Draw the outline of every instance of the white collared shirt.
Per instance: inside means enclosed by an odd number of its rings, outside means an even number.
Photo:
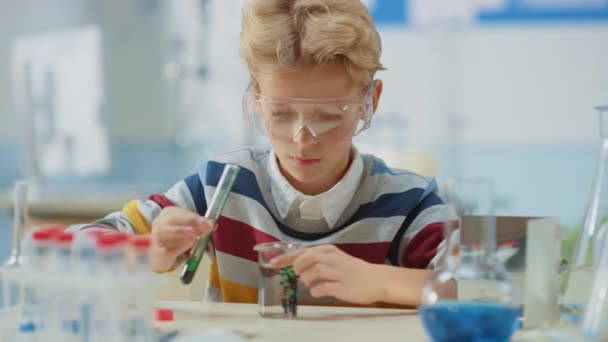
[[[351,164],[342,179],[326,192],[312,196],[304,194],[293,187],[281,172],[273,150],[269,158],[269,170],[271,181],[272,196],[281,219],[289,226],[300,231],[304,227],[307,232],[322,232],[334,228],[340,217],[349,204],[358,187],[362,177],[364,168],[362,158],[353,146],[352,150],[353,156]],[[319,221],[317,225],[306,224],[302,227],[298,222],[304,221]],[[295,228],[291,225],[300,226]]]

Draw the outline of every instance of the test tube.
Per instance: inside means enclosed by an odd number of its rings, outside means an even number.
[[[218,184],[210,202],[207,210],[204,217],[210,221],[214,227],[219,218],[239,172],[241,167],[233,164],[226,164],[223,171]],[[196,271],[199,265],[203,255],[211,238],[211,233],[207,233],[205,236],[200,237],[187,261],[183,268],[180,278],[183,284],[189,284],[193,279]]]
[[[9,267],[19,266],[21,253],[21,242],[23,239],[23,234],[24,228],[27,224],[27,192],[28,186],[26,181],[16,181],[14,188],[14,205],[12,247],[12,251],[11,256],[5,265]]]
[[[8,269],[20,267],[21,262],[21,242],[23,238],[24,225],[26,227],[28,214],[27,209],[27,194],[28,184],[24,181],[17,181],[14,186],[13,199],[14,212],[13,215],[12,250],[10,257],[1,265],[7,273]],[[8,307],[17,304],[20,300],[20,285],[11,279],[10,281],[2,274],[2,293],[0,297],[0,307]]]

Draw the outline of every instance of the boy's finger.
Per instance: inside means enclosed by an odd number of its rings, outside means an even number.
[[[172,225],[193,226],[198,224],[199,220],[204,218],[196,213],[181,208],[173,207],[169,207],[165,209],[169,211],[166,218],[167,223]]]
[[[301,249],[287,254],[280,255],[270,260],[270,266],[275,269],[284,267],[292,264],[294,260],[300,256],[308,250],[305,249]]]
[[[288,265],[292,265],[295,272],[299,275],[307,269],[312,266],[319,263],[326,263],[330,255],[320,248],[315,247],[311,248],[301,249],[285,255],[282,255],[271,260],[270,263],[273,268],[280,268]]]
[[[216,224],[215,228],[210,221],[203,217],[199,217],[198,219],[194,221],[192,227],[194,230],[197,236],[211,232],[218,226]]]
[[[174,239],[191,239],[196,237],[197,235],[193,227],[189,226],[166,226],[161,229],[157,230],[156,234],[159,240],[160,241],[164,241]]]
[[[324,264],[315,264],[307,269],[299,275],[300,279],[305,286],[310,287],[315,284],[322,281],[326,282],[329,281],[338,281],[338,273],[331,267]]]
[[[344,290],[342,285],[338,282],[333,282],[321,282],[312,287],[310,290],[311,295],[315,298],[326,297],[332,297],[340,299],[340,294]]]
[[[311,254],[314,256],[304,258],[304,263],[298,266],[300,268],[301,266],[300,272],[310,265],[307,263],[313,261],[308,258],[316,258],[314,255],[328,254],[336,250],[336,247],[332,245],[317,245],[319,246],[314,246],[300,249],[295,251],[275,258],[270,261],[270,265],[274,268],[281,268],[289,265],[294,263],[296,259],[297,259],[305,253],[307,254]]]
[[[160,245],[162,246],[157,246],[155,252],[158,255],[163,255],[165,259],[166,258],[169,257],[169,258],[173,258],[177,257],[180,253],[178,249],[176,248],[172,248],[164,246]]]
[[[311,249],[304,253],[293,261],[292,265],[296,274],[299,275],[306,271],[308,269],[318,264],[325,264],[330,265],[331,258],[332,256],[330,254],[326,253],[319,249]]]

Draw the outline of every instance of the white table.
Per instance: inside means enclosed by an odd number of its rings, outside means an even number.
[[[156,323],[163,330],[178,329],[182,332],[175,341],[185,341],[195,335],[215,330],[235,335],[245,341],[276,341],[287,342],[310,341],[401,341],[424,342],[428,341],[416,311],[411,310],[334,307],[298,306],[298,318],[279,319],[259,317],[256,304],[237,304],[176,301],[160,301],[155,304],[159,308],[173,309],[175,321]],[[574,327],[566,327],[559,330],[531,331],[518,332],[511,341],[517,342],[539,341],[564,342],[582,341]],[[8,325],[17,326],[20,315],[20,307],[0,310],[0,326],[5,329]]]
[[[260,317],[257,312],[258,307],[254,304],[233,304],[165,301],[167,302],[158,302],[158,307],[174,309],[175,321],[167,325],[184,331],[183,338],[211,329],[221,329],[238,335],[252,341],[279,341],[283,342],[312,341],[406,341],[419,342],[428,341],[416,310],[381,309],[336,307],[298,306],[298,317],[285,319],[267,318]],[[558,329],[529,331],[520,331],[514,335],[512,341],[517,342],[544,341],[559,342],[569,342],[582,341],[575,326],[567,326]]]
[[[175,321],[167,324],[179,329],[183,329],[186,336],[210,329],[224,329],[242,336],[249,340],[256,341],[351,341],[389,341],[393,340],[408,341],[427,341],[423,329],[416,311],[410,310],[304,306],[298,306],[298,317],[282,319],[260,317],[257,312],[258,308],[256,304],[236,304],[214,303],[180,302],[159,302],[158,307],[174,309]]]

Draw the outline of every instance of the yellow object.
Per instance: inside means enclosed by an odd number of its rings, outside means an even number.
[[[136,234],[148,234],[152,231],[150,225],[147,221],[141,214],[138,208],[137,200],[131,200],[123,207],[123,211],[127,216],[132,224],[135,230]]]

